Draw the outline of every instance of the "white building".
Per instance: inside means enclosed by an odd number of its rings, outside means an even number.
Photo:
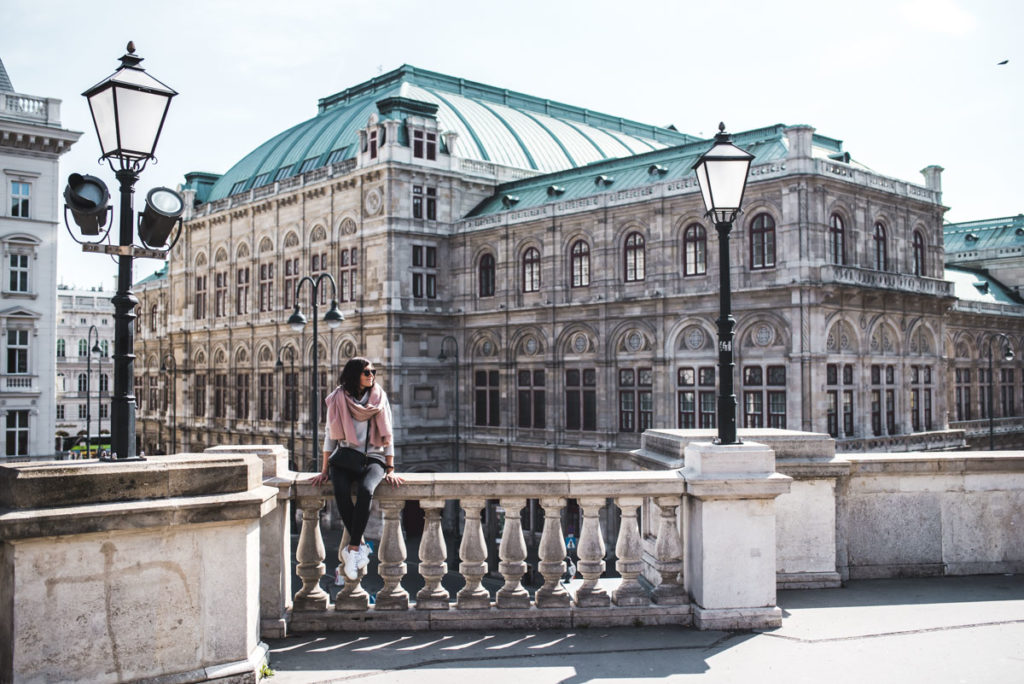
[[[78,446],[84,454],[87,437],[91,437],[92,449],[109,444],[110,424],[109,412],[113,378],[112,358],[114,333],[112,291],[67,289],[59,285],[57,297],[56,360],[57,387],[56,400],[56,447],[63,451]]]
[[[2,252],[2,271],[0,285],[0,323],[3,351],[0,384],[0,423],[4,431],[4,457],[52,456],[55,425],[56,258],[58,225],[58,195],[62,184],[58,171],[58,159],[82,134],[60,127],[60,100],[16,93],[0,61],[0,248]]]

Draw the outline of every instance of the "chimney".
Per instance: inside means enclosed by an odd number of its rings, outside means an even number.
[[[920,173],[924,176],[926,188],[941,193],[941,174],[944,169],[940,166],[936,165],[931,165],[922,169]]]
[[[812,126],[806,125],[798,125],[785,128],[784,131],[787,136],[789,147],[788,159],[807,159],[811,158],[813,134],[815,130]]]

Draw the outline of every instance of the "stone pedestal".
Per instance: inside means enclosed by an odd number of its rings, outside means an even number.
[[[775,561],[775,498],[789,490],[791,478],[775,473],[774,453],[769,447],[754,443],[724,446],[695,441],[686,447],[684,475],[687,481],[687,533],[688,563],[685,576],[693,606],[694,626],[700,629],[751,629],[775,627],[781,625],[781,612],[776,604]]]

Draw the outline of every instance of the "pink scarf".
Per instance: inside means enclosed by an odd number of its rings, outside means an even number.
[[[364,445],[358,443],[354,421],[367,421],[371,446],[383,447],[390,444],[393,436],[391,411],[387,395],[381,387],[375,383],[370,391],[370,395],[365,406],[358,404],[340,385],[326,398],[327,412],[327,421],[330,437],[335,440],[342,439],[347,443],[358,448]]]

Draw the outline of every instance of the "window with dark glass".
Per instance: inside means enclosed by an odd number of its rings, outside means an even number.
[[[478,269],[478,292],[480,297],[490,297],[495,295],[495,264],[494,255],[487,253],[480,258]]]
[[[480,426],[500,426],[500,401],[499,374],[498,370],[477,370],[474,375],[475,379],[475,425]]]
[[[954,400],[956,416],[957,421],[972,420],[971,399],[971,369],[967,368],[956,368],[954,374],[955,383],[954,388]]]
[[[250,269],[247,267],[237,269],[236,274],[236,314],[241,315],[248,313],[249,285]]]
[[[6,456],[27,456],[29,439],[29,410],[8,410],[6,420]]]
[[[523,292],[538,292],[540,289],[540,253],[536,248],[530,247],[525,252],[523,256],[522,263]]]
[[[66,343],[64,339],[57,339],[57,357],[61,357],[61,358],[65,357],[66,347]]]
[[[218,318],[226,315],[227,292],[228,284],[228,272],[217,272],[215,275],[215,311],[214,315]]]
[[[885,226],[880,221],[875,224],[873,240],[874,240],[874,266],[875,270],[884,271],[888,271],[887,243],[887,239]]]
[[[420,130],[413,130],[413,154],[414,158],[424,158],[432,161],[436,159],[437,151],[437,134],[434,132],[427,132]]]
[[[368,152],[371,159],[377,158],[378,150],[378,131],[375,127],[368,132]]]
[[[589,368],[585,369],[566,369],[565,378],[566,430],[572,430],[593,431],[597,429],[596,374],[596,369]]]
[[[14,217],[29,218],[30,194],[30,184],[18,181],[11,181],[11,211],[10,216]]]
[[[924,239],[920,231],[914,231],[913,236],[913,263],[914,275],[919,276],[926,276],[925,249]]]
[[[9,291],[21,293],[29,292],[29,264],[30,262],[28,254],[9,254]]]
[[[200,320],[206,318],[207,282],[207,275],[195,276],[195,284],[194,307],[193,313],[196,320]]]
[[[206,411],[206,373],[196,373],[192,388],[193,412],[193,417],[205,417]]]
[[[677,381],[678,427],[684,429],[716,427],[716,415],[715,368],[711,366],[697,368],[691,367],[678,367],[677,372]]]
[[[895,384],[895,367],[891,365],[872,364],[871,369],[871,414],[872,434],[876,436],[898,434]]]
[[[157,332],[158,314],[158,306],[155,304],[153,304],[150,309],[150,323],[149,327],[151,332]]]
[[[151,375],[147,377],[148,382],[147,391],[147,400],[150,412],[156,412],[161,410],[159,384],[159,378],[155,375]]]
[[[845,249],[845,228],[843,220],[838,214],[831,214],[829,225],[827,258],[829,263],[841,265],[846,264]]]
[[[832,363],[826,365],[826,371],[827,421],[829,434],[834,437],[854,437],[854,403],[853,368],[852,364],[842,364]]]
[[[651,427],[653,416],[653,401],[652,397],[653,375],[652,368],[618,368],[619,432],[643,432]]]
[[[328,256],[326,252],[322,252],[318,254],[312,254],[310,258],[310,276],[315,281],[320,275],[328,270]],[[327,297],[332,289],[325,283],[320,286],[318,291],[319,299],[319,305],[324,307],[327,303]]]
[[[422,298],[433,299],[437,298],[436,283],[437,250],[435,246],[412,245],[412,292],[414,298]]]
[[[587,287],[590,283],[590,248],[588,243],[583,240],[578,240],[571,246],[571,265],[572,287]]]
[[[546,427],[546,403],[545,370],[536,370],[522,369],[517,372],[517,393],[518,427],[523,428],[533,428],[538,429]]]
[[[340,294],[339,300],[343,302],[352,302],[356,301],[356,284],[358,257],[358,248],[354,248],[341,250],[340,255],[340,267],[338,283]]]
[[[979,413],[979,418],[986,419],[992,417],[992,408],[989,401],[991,394],[992,377],[988,368],[980,368],[978,371],[978,389]]]
[[[624,280],[627,282],[633,282],[645,280],[645,240],[642,234],[638,232],[634,232],[627,235],[624,245]]]
[[[7,332],[7,365],[6,372],[9,374],[28,374],[29,370],[28,356],[29,352],[29,330],[23,329],[9,329]]]
[[[299,269],[299,259],[297,258],[285,259],[284,265],[285,267],[285,273],[283,281],[283,296],[284,308],[289,309],[293,307],[295,303],[295,291],[296,285],[299,279],[298,275]]]
[[[928,431],[933,429],[932,410],[932,370],[930,366],[911,365],[911,376],[910,409],[913,432]]]
[[[684,232],[684,276],[702,275],[706,273],[706,257],[707,237],[705,228],[700,224],[691,224]]]
[[[259,269],[260,278],[259,289],[259,312],[270,312],[273,308],[273,263],[261,263]]]
[[[235,398],[235,419],[249,419],[250,380],[250,375],[247,373],[239,373],[236,375]]]
[[[1015,405],[1015,398],[1017,391],[1015,369],[1011,368],[1004,368],[1000,370],[1000,404],[1001,416],[1008,417],[1017,415]]]
[[[259,373],[258,419],[262,421],[268,421],[273,419],[273,382],[274,378],[273,373],[269,372]]]
[[[227,414],[228,386],[227,388],[227,375],[222,373],[217,373],[214,377],[214,417],[220,419],[226,418]]]
[[[750,226],[750,259],[751,269],[765,269],[774,268],[776,264],[776,241],[774,220],[769,214],[763,213],[755,217]]]
[[[436,220],[437,216],[437,188],[428,186],[417,185],[413,185],[412,190],[413,195],[412,200],[413,218],[418,219]]]

